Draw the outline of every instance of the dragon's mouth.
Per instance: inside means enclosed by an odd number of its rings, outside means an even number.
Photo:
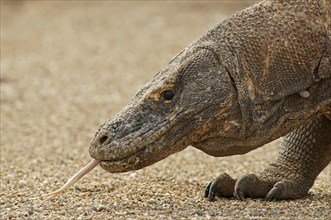
[[[133,154],[128,155],[122,158],[107,160],[101,160],[100,165],[101,167],[107,171],[112,173],[125,172],[132,170],[137,170],[147,166],[158,161],[158,157],[160,157],[157,152],[154,152],[153,148],[146,147],[146,148],[141,149]],[[161,147],[159,147],[155,149],[159,149]]]
[[[111,159],[101,159],[100,166],[107,171],[112,173],[125,172],[133,170],[137,170],[145,167],[155,163],[169,156],[170,155],[180,151],[186,148],[189,144],[189,140],[184,135],[184,137],[174,140],[170,142],[165,145],[163,138],[151,143],[143,148],[124,157]]]
[[[154,146],[162,136],[166,133],[168,129],[164,129],[165,127],[162,128],[166,123],[166,120],[164,120],[158,124],[161,128],[155,127],[152,129],[148,129],[140,130],[124,137],[116,140],[111,140],[111,138],[107,141],[100,143],[100,137],[102,138],[104,136],[101,132],[92,142],[90,148],[90,154],[92,158],[109,163],[117,163],[121,161],[129,161],[129,159],[144,152],[152,146]]]
[[[198,117],[201,112],[206,111],[213,106],[206,106],[200,109],[182,110],[176,114],[176,121],[173,116],[169,119],[164,119],[160,122],[152,129],[139,130],[121,139],[113,140],[103,145],[98,144],[98,141],[93,141],[90,150],[91,157],[101,161],[100,166],[107,171],[112,173],[119,172],[124,172],[143,168],[159,161],[174,153],[181,151],[191,144],[192,141],[189,137],[192,132],[191,128],[184,125],[187,123],[181,123],[187,118],[186,115],[193,115],[190,123],[196,122],[196,127],[201,121],[199,117]],[[95,140],[98,140],[98,135]]]
[[[147,148],[142,148],[144,149],[141,149],[133,154],[131,154],[121,158],[117,158],[111,159],[101,160],[101,164],[102,162],[115,164],[116,163],[125,163],[125,162],[130,160],[130,158],[137,157],[144,153],[146,149]]]

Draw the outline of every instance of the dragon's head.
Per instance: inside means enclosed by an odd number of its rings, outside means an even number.
[[[94,158],[102,161],[101,166],[109,172],[120,172],[139,169],[152,164],[191,145],[211,154],[215,154],[220,152],[214,138],[222,137],[226,141],[235,137],[240,126],[241,113],[237,99],[237,91],[227,69],[220,64],[218,56],[209,47],[199,47],[194,44],[179,54],[160,72],[148,83],[139,90],[127,106],[113,118],[105,122],[98,130],[90,146],[90,154]]]

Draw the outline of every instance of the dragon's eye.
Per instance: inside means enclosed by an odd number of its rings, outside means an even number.
[[[162,96],[165,100],[169,101],[170,100],[174,97],[174,92],[171,90],[166,90],[162,92]]]

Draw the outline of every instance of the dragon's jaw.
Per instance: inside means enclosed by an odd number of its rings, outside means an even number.
[[[209,108],[198,109],[179,110],[165,118],[159,116],[155,114],[144,115],[143,117],[150,120],[133,119],[136,117],[142,117],[142,114],[131,114],[131,118],[126,118],[127,123],[117,123],[122,120],[117,117],[123,117],[121,112],[115,119],[107,121],[98,131],[90,146],[90,153],[91,157],[101,161],[101,167],[110,172],[123,172],[131,170],[137,170],[155,163],[165,158],[170,155],[180,151],[192,144],[190,135],[196,133],[195,129],[202,123],[200,115]],[[137,126],[137,124],[131,125],[127,125],[131,122],[137,123],[139,121],[144,121],[141,125]],[[123,126],[132,130],[123,129]],[[125,117],[127,115],[124,111]]]
[[[125,172],[133,170],[138,170],[153,164],[171,155],[184,149],[188,146],[183,140],[168,146],[163,145],[151,145],[124,158],[116,160],[101,160],[100,166],[107,171],[112,173]]]

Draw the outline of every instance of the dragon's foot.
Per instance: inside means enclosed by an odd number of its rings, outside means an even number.
[[[331,120],[322,115],[320,118],[308,122],[302,125],[284,137],[284,141],[277,159],[274,163],[272,163],[258,175],[252,174],[248,174],[243,176],[236,181],[227,174],[222,174],[208,185],[205,191],[205,195],[211,202],[216,196],[223,197],[236,196],[240,201],[246,197],[257,198],[265,198],[266,200],[281,199],[295,199],[304,197],[312,186],[319,173],[328,165],[331,160]]]
[[[229,197],[234,196],[240,200],[244,200],[245,197],[258,198],[265,198],[266,200],[281,199],[294,199],[301,198],[306,195],[310,187],[299,179],[285,179],[274,177],[268,177],[258,176],[254,174],[247,174],[243,176],[237,180],[235,180],[228,175],[224,173],[219,176],[214,180],[208,184],[205,190],[205,197],[210,201],[214,200],[216,196],[221,197]]]
[[[243,200],[245,197],[258,198],[265,198],[266,200],[283,199],[296,199],[304,197],[307,193],[311,185],[312,185],[308,179],[306,180],[302,178],[292,178],[294,179],[275,177],[270,177],[258,176],[254,174],[247,174],[238,179],[235,185],[234,190],[234,194],[239,200]]]

